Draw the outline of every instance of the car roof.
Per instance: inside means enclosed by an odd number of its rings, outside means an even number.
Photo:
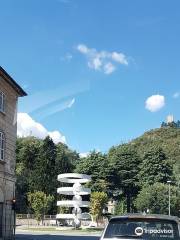
[[[179,221],[179,218],[175,216],[171,216],[158,214],[125,214],[127,215],[123,215],[112,217],[110,220],[110,221],[114,219],[119,220],[126,218],[131,219],[140,219],[138,218],[147,219],[151,219],[166,220],[173,220],[177,222]]]

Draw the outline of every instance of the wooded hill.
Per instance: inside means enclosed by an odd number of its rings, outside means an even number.
[[[28,193],[32,193],[40,190],[46,194],[55,196],[53,205],[48,213],[57,213],[56,205],[57,197],[56,190],[60,183],[57,182],[57,175],[61,173],[72,172],[76,172],[90,174],[92,178],[91,186],[93,191],[106,192],[109,199],[115,199],[125,206],[124,211],[142,211],[146,208],[150,208],[150,212],[155,213],[168,213],[168,188],[167,181],[171,179],[172,191],[172,212],[177,216],[180,212],[180,199],[179,195],[180,175],[180,129],[173,126],[167,126],[149,131],[128,143],[111,147],[107,154],[99,152],[93,151],[85,158],[80,158],[78,153],[70,149],[65,145],[60,143],[55,145],[51,139],[47,136],[44,140],[40,140],[33,137],[23,138],[18,138],[16,152],[17,160],[16,168],[17,182],[16,186],[17,204],[17,211],[20,213],[26,213],[31,210],[28,205],[27,197]],[[117,210],[117,213],[121,213],[122,207]],[[145,192],[152,192],[148,195],[143,193]]]
[[[174,173],[177,181],[180,181],[180,128],[172,127],[162,127],[157,129],[156,129],[146,132],[141,136],[133,140],[130,144],[133,144],[137,150],[138,153],[141,157],[149,149],[155,146],[158,147],[162,148],[167,157],[173,166]]]

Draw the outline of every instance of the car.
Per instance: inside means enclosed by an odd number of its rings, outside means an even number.
[[[95,222],[91,222],[89,225],[90,228],[96,228],[97,227],[97,223]]]
[[[152,240],[180,240],[180,232],[179,219],[176,217],[164,215],[136,214],[126,214],[128,215],[121,216],[117,216],[110,219],[100,239],[101,240],[113,240],[118,239],[129,240],[133,239]]]

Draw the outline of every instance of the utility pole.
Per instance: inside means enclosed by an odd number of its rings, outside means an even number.
[[[169,186],[169,195],[168,193],[169,197],[169,202],[168,207],[169,217],[171,214],[171,181],[170,180],[168,181],[167,182]]]

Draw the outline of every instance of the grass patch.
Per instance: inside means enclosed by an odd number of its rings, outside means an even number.
[[[103,231],[104,228],[88,228],[86,229],[81,229],[81,231],[86,232],[99,232]]]
[[[36,231],[54,231],[57,229],[53,227],[30,227],[28,228],[23,228],[23,230],[27,230]]]

